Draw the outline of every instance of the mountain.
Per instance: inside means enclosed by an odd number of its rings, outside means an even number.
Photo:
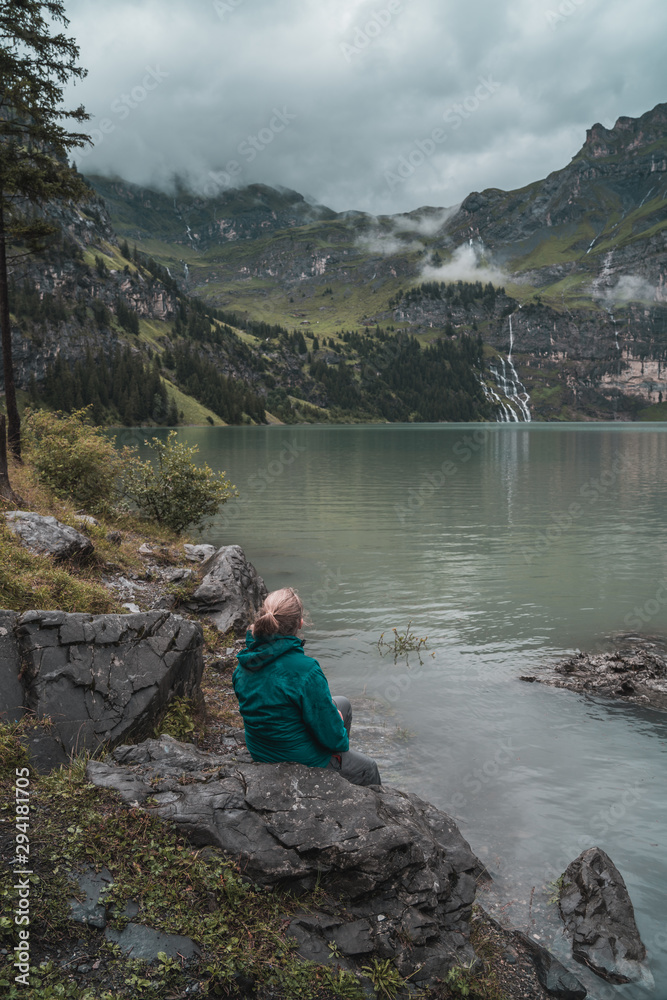
[[[22,263],[13,273],[13,336],[18,382],[30,400],[57,407],[93,404],[96,420],[129,423],[287,421],[521,419],[663,419],[667,417],[667,200],[667,104],[637,118],[620,118],[611,130],[595,124],[569,165],[519,190],[474,192],[455,208],[424,207],[399,215],[375,217],[358,211],[336,212],[293,191],[258,184],[197,196],[178,183],[169,194],[131,185],[120,179],[89,177],[90,197],[86,202],[49,207],[60,234],[45,254]]]
[[[300,331],[218,308],[187,292],[171,271],[148,253],[153,243],[143,238],[140,249],[117,237],[104,201],[93,191],[81,204],[51,205],[47,214],[58,227],[57,237],[42,256],[26,258],[13,272],[11,287],[12,334],[17,384],[24,391],[23,401],[70,410],[90,405],[96,422],[127,424],[220,423],[381,420],[482,420],[495,414],[482,383],[482,344],[477,338],[464,337],[422,346],[414,337],[378,327],[368,332],[345,331],[336,341]],[[309,206],[301,196],[262,188],[243,192],[233,200],[247,244],[255,247],[268,223],[277,227],[317,216],[321,221],[334,213]],[[166,236],[184,230],[178,200],[171,197],[166,213],[164,196],[130,193],[131,212]],[[187,237],[202,244],[204,234],[186,224]],[[188,204],[188,218],[195,222],[195,211]]]
[[[665,365],[667,350],[667,103],[637,118],[620,117],[611,130],[597,124],[588,130],[583,146],[567,166],[523,188],[507,192],[492,188],[470,194],[456,209],[425,207],[403,215],[375,217],[359,212],[337,213],[309,202],[295,192],[256,185],[203,198],[179,188],[169,195],[98,177],[88,178],[107,206],[118,234],[163,264],[183,287],[213,306],[255,320],[308,329],[339,342],[341,331],[383,325],[414,334],[423,345],[443,334],[480,333],[487,345],[487,358],[497,368],[511,346],[513,362],[531,398],[533,415],[547,419],[631,418],[653,406],[645,416],[659,416],[667,388]],[[489,309],[489,300],[419,294],[421,284],[461,280],[505,288]]]

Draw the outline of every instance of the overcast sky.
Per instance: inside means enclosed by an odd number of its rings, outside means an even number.
[[[255,182],[290,187],[336,210],[357,209],[378,213],[408,211],[422,205],[455,206],[473,189],[518,187],[565,165],[583,144],[586,128],[599,121],[610,128],[619,115],[638,116],[667,98],[667,4],[660,0],[297,0],[71,0],[65,5],[88,77],[68,93],[91,112],[96,145],[75,159],[83,172],[114,173],[136,183],[166,187],[174,174],[186,174],[203,191]]]

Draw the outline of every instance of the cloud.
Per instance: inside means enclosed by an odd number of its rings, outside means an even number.
[[[422,242],[412,239],[400,239],[392,233],[382,233],[378,231],[368,233],[358,237],[355,245],[370,253],[386,256],[392,256],[401,253],[419,251],[424,249]]]
[[[396,232],[399,233],[403,231],[428,237],[435,235],[458,210],[460,205],[441,209],[426,208],[421,211],[407,214],[394,220]]]
[[[422,210],[391,217],[386,216],[381,218],[366,216],[366,221],[369,228],[357,238],[356,245],[362,249],[372,253],[387,256],[408,252],[422,251],[426,248],[418,237],[428,238],[434,236],[456,212],[459,206],[440,209],[427,207]]]
[[[641,276],[631,275],[621,275],[615,287],[597,291],[594,296],[600,299],[609,306],[634,301],[647,301],[651,302],[657,300],[657,289]]]
[[[326,4],[318,0],[227,0],[186,4],[181,0],[114,0],[113,4],[68,0],[69,31],[80,45],[80,61],[90,74],[67,91],[67,100],[85,104],[101,137],[89,155],[77,158],[83,172],[116,173],[135,183],[168,187],[175,174],[187,175],[202,187],[211,172],[231,177],[230,186],[259,182],[311,193],[316,201],[339,211],[354,209],[380,215],[460,203],[471,190],[518,187],[565,165],[583,143],[586,129],[598,120],[610,127],[619,115],[639,116],[664,98],[667,73],[663,40],[667,32],[667,5],[657,0],[584,0],[561,23],[551,26],[547,16],[558,0],[474,0],[466,6],[455,0],[390,0],[354,0]],[[420,168],[390,191],[384,176],[440,128],[447,135]],[[466,112],[481,79],[492,79],[500,86],[472,113]],[[451,117],[457,104],[465,113]]]
[[[472,281],[490,282],[497,286],[505,285],[509,280],[508,275],[495,265],[486,262],[483,249],[477,244],[466,243],[459,246],[454,252],[450,261],[438,268],[428,264],[423,268],[421,276],[423,280],[452,281]]]

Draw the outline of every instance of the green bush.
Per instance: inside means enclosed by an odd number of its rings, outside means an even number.
[[[129,460],[129,448],[119,452],[114,445],[114,440],[105,435],[101,429],[88,422],[89,407],[68,414],[61,411],[51,412],[44,410],[28,411],[25,421],[25,434],[28,456],[36,471],[40,483],[46,486],[58,497],[72,500],[87,511],[99,514],[109,510],[118,494],[118,481]]]
[[[154,454],[154,460],[144,462],[135,457],[128,461],[124,478],[125,494],[133,502],[144,516],[177,532],[183,531],[188,525],[199,526],[206,517],[213,516],[228,499],[238,495],[234,486],[224,478],[225,472],[216,473],[206,464],[199,466],[193,460],[198,451],[198,447],[175,442],[176,431],[171,430],[166,441],[156,438],[145,442]]]

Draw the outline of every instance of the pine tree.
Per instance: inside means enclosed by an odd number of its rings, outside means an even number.
[[[75,42],[56,29],[55,22],[69,25],[61,1],[13,0],[0,6],[0,77],[2,84],[0,95],[0,313],[9,445],[17,459],[21,456],[20,420],[16,400],[11,341],[7,269],[7,247],[17,247],[22,253],[39,251],[57,228],[36,215],[35,208],[55,199],[82,197],[89,191],[76,171],[68,167],[67,156],[71,148],[84,145],[89,136],[68,131],[60,122],[70,119],[81,123],[90,117],[82,107],[67,109],[62,106],[64,86],[72,77],[83,78],[87,72],[76,64],[79,52]]]

